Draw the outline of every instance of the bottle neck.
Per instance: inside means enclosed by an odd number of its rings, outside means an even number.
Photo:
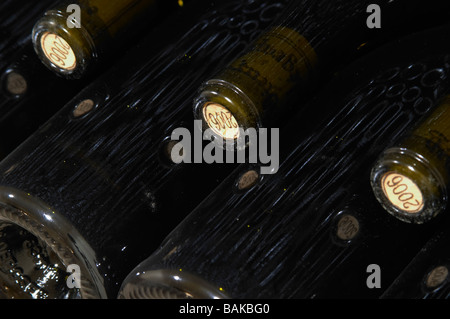
[[[384,151],[372,169],[370,180],[375,196],[386,211],[401,220],[407,222],[420,224],[430,220],[442,212],[447,207],[448,195],[445,173],[433,162],[433,159],[428,156],[418,148],[410,148],[417,143],[424,143],[422,139],[412,137],[398,146],[390,148]]]
[[[107,34],[103,33],[101,37],[97,34],[96,39],[91,36],[92,32],[92,23],[88,24],[81,24],[79,28],[69,28],[67,23],[68,15],[63,9],[49,10],[35,25],[32,32],[32,38],[35,50],[42,62],[50,69],[62,77],[78,79],[85,75],[98,58],[99,52],[99,38],[106,39]]]

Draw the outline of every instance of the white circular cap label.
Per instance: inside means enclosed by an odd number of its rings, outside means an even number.
[[[219,104],[213,103],[209,103],[203,106],[203,117],[207,124],[213,131],[224,139],[237,139],[239,136],[239,126],[235,118],[231,112],[226,108]]]
[[[73,70],[76,66],[76,59],[75,54],[70,45],[61,37],[55,34],[47,32],[42,35],[41,40],[41,47],[46,57],[55,65],[60,68],[68,71]]]
[[[392,205],[401,210],[408,213],[417,213],[421,211],[424,205],[422,192],[414,181],[409,178],[401,174],[396,173],[392,172],[388,172],[382,177],[381,181],[381,185],[384,193],[386,197]]]

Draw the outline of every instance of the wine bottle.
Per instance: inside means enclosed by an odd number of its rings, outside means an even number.
[[[449,181],[450,131],[448,124],[450,119],[450,97],[446,96],[431,114],[401,141],[385,150],[377,161],[373,168],[370,179],[375,196],[387,212],[405,222],[418,223],[424,223],[435,217],[446,209],[448,196],[447,186]]]
[[[276,16],[284,5],[283,1],[258,1],[250,3],[230,1],[212,6],[206,1],[200,1],[162,22],[144,41],[127,53],[117,65],[87,86],[0,163],[0,227],[1,231],[0,246],[2,294],[8,298],[116,298],[121,282],[137,263],[154,250],[162,240],[235,166],[230,164],[174,164],[168,156],[168,149],[172,144],[171,133],[175,128],[186,127],[192,130],[193,120],[190,104],[195,94],[195,84],[223,66],[249,45],[251,37],[260,33]],[[156,51],[153,46],[155,39],[167,42],[163,48]],[[241,26],[248,22],[253,25],[252,32],[243,32]],[[267,8],[271,8],[270,14],[260,15]],[[134,64],[129,61],[145,61]],[[175,24],[180,27],[169,28]]]
[[[114,1],[96,0],[92,1],[80,0],[78,1],[63,1],[52,9],[47,11],[41,19],[35,23],[32,33],[32,37],[35,49],[42,62],[57,74],[70,79],[78,79],[83,77],[102,62],[107,63],[107,58],[120,56],[119,52],[124,52],[141,39],[147,29],[151,27],[170,12],[179,6],[179,2],[174,0],[167,1],[163,0],[128,0]],[[79,9],[79,16],[75,15]]]
[[[280,166],[277,174],[258,176],[258,169],[250,168],[245,164],[239,167],[184,219],[162,242],[159,248],[137,265],[124,281],[119,294],[120,298],[232,298],[236,299],[301,298],[379,298],[433,234],[438,224],[436,220],[424,225],[406,224],[385,213],[373,196],[368,178],[373,162],[390,141],[398,139],[414,123],[426,117],[448,92],[450,67],[448,49],[442,47],[443,41],[450,33],[449,25],[413,34],[375,50],[342,70],[307,103],[305,108],[280,130]],[[378,269],[378,280],[371,269]],[[249,182],[251,176],[255,177],[253,182]]]
[[[335,1],[331,3],[327,1],[293,1],[278,20],[263,34],[256,40],[251,48],[202,85],[194,102],[194,115],[204,122],[204,128],[213,129],[219,143],[223,140],[236,147],[239,141],[240,131],[265,125],[273,126],[277,123],[284,123],[287,115],[294,113],[299,109],[287,110],[288,101],[295,99],[305,99],[318,84],[318,79],[338,70],[338,67],[370,48],[390,39],[392,29],[396,35],[401,34],[399,25],[409,32],[413,24],[405,23],[410,19],[416,24],[425,24],[435,17],[434,13],[442,5],[431,4],[425,8],[422,1],[380,1],[376,2],[382,12],[383,24],[380,29],[370,29],[367,24],[369,6],[374,1]]]
[[[395,280],[386,290],[381,297],[383,299],[449,299],[449,277],[450,273],[449,256],[447,247],[450,242],[448,227],[440,227],[440,229],[424,246]]]

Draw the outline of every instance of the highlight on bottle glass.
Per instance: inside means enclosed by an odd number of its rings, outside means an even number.
[[[134,270],[124,281],[121,287],[118,297],[120,299],[227,299],[231,298],[226,293],[222,287],[218,287],[206,281],[201,278],[182,269],[145,269],[149,264],[150,260],[145,260],[144,264]]]
[[[439,106],[407,136],[395,146],[384,151],[372,169],[370,180],[375,196],[387,212],[405,222],[420,224],[431,220],[447,208],[448,194],[447,190],[449,177],[448,165],[450,157],[450,129],[448,125],[450,118],[450,99],[448,95]]]

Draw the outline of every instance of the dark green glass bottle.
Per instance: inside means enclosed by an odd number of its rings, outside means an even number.
[[[298,100],[305,100],[312,95],[320,80],[335,72],[343,65],[377,45],[392,38],[396,35],[408,33],[415,27],[409,24],[411,20],[420,25],[430,24],[434,11],[444,8],[444,4],[430,3],[425,9],[422,1],[378,1],[382,20],[382,27],[378,29],[368,28],[367,21],[370,14],[368,8],[373,1],[347,1],[293,1],[278,20],[268,28],[266,32],[254,41],[253,46],[220,72],[203,83],[194,102],[194,116],[203,121],[205,130],[210,127],[218,139],[236,145],[239,138],[240,130],[265,126],[281,125],[301,108],[288,109],[289,102],[294,98]]]

